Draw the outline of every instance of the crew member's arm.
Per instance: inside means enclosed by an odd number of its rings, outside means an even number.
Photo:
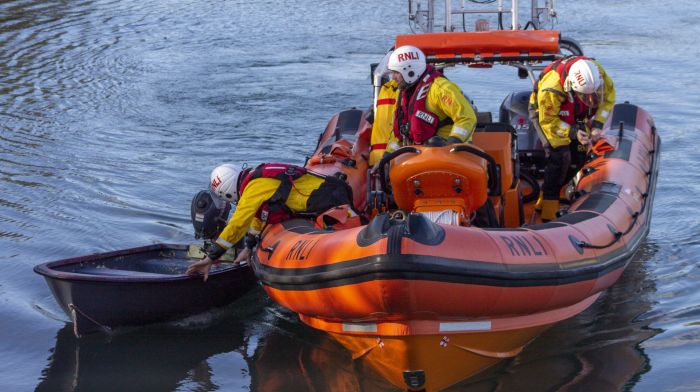
[[[398,93],[395,80],[391,80],[382,85],[378,96],[376,112],[374,115],[374,120],[372,126],[370,153],[369,162],[370,166],[374,166],[381,158],[385,152],[389,141],[390,135],[393,134],[393,125],[394,111],[396,107],[396,100]]]
[[[237,205],[235,212],[218,238],[213,245],[211,250],[205,258],[190,265],[186,272],[189,276],[198,273],[204,275],[204,281],[208,280],[208,275],[212,264],[222,256],[227,250],[241,239],[245,235],[252,223],[256,220],[255,215],[260,206],[274,194],[279,183],[278,181],[269,179],[257,179],[252,181],[248,184]]]
[[[392,131],[389,136],[388,143],[387,141],[387,146],[384,153],[385,154],[393,152],[400,148],[400,143],[393,131]]]
[[[262,223],[254,217],[262,204],[271,198],[279,185],[279,181],[271,179],[260,178],[252,181],[247,185],[236,207],[235,212],[218,238],[215,242],[216,245],[224,249],[224,252],[237,243],[248,231],[249,227],[254,224],[254,228],[259,229]]]
[[[551,71],[540,82],[537,96],[538,116],[539,123],[544,133],[552,148],[557,148],[571,144],[571,134],[572,126],[562,120],[559,116],[560,109],[562,104],[567,98],[560,86],[558,73]]]
[[[598,108],[595,116],[590,127],[594,130],[601,130],[610,115],[615,104],[616,95],[612,79],[607,74],[600,64],[596,63],[596,64],[603,79],[603,84],[601,101]]]
[[[477,119],[473,108],[459,87],[454,83],[444,78],[440,77],[434,81],[429,91],[428,102],[439,109],[435,114],[443,113],[453,121],[453,125],[449,134],[446,138],[455,138],[462,142],[470,141],[476,125]]]

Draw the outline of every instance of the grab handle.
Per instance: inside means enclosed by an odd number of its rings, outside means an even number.
[[[454,147],[450,149],[450,153],[461,152],[467,152],[477,156],[487,161],[488,181],[488,196],[497,196],[501,194],[501,189],[500,170],[494,158],[485,152],[472,146],[463,144]]]

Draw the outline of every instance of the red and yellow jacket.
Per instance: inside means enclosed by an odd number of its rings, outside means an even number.
[[[536,103],[539,123],[547,140],[553,148],[569,145],[571,141],[569,134],[575,122],[573,118],[578,117],[582,113],[571,113],[578,107],[574,103],[576,99],[574,94],[565,91],[561,75],[554,68],[541,77],[537,87],[537,93],[533,93],[530,98],[531,107]],[[597,108],[590,119],[594,127],[599,128],[603,126],[610,114],[615,103],[615,92],[613,82],[599,63],[589,59],[595,63],[603,79],[603,85],[600,89],[599,94],[602,98]]]
[[[429,88],[428,94],[426,98],[426,109],[437,115],[440,121],[450,117],[452,123],[441,126],[437,131],[437,135],[446,139],[452,135],[463,141],[471,141],[472,136],[477,121],[475,112],[465,96],[457,85],[444,77],[439,77],[434,80]],[[386,152],[393,152],[401,146],[399,141],[392,131],[387,148]]]
[[[260,232],[263,228],[264,224],[256,215],[261,206],[270,199],[279,187],[282,181],[272,178],[256,178],[248,183],[238,202],[234,213],[215,243],[224,249],[228,249],[238,242],[249,230],[253,233]],[[312,192],[316,190],[324,183],[325,179],[316,175],[306,174],[295,180],[291,191],[285,203],[288,208],[295,213],[307,211],[307,202]]]
[[[377,105],[373,123],[370,143],[371,145],[369,160],[369,165],[372,166],[379,162],[386,149],[389,139],[393,129],[395,105],[398,92],[397,84],[394,80],[390,80],[381,86],[377,100]]]

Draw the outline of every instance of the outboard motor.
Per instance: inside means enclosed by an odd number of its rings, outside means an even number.
[[[231,209],[231,204],[215,196],[208,190],[202,190],[197,193],[192,200],[191,211],[191,218],[195,233],[195,238],[205,240],[205,242],[215,240],[226,225],[228,216]]]
[[[501,104],[499,112],[499,122],[510,124],[517,132],[517,142],[519,159],[521,168],[538,178],[537,174],[543,170],[546,162],[545,153],[541,140],[533,124],[530,122],[528,110],[529,100],[532,91],[527,90],[509,94]]]
[[[529,118],[528,108],[531,91],[527,90],[509,94],[502,103],[499,112],[499,121],[509,124],[515,128],[517,132],[517,138],[518,152],[521,172],[534,178],[542,178],[547,160],[545,151],[540,136]],[[572,177],[578,169],[585,163],[587,158],[586,153],[587,149],[581,149],[579,143],[575,142],[570,145],[572,156],[572,163],[567,178]]]

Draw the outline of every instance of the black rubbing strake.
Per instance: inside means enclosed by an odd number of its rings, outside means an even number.
[[[624,129],[629,130],[634,130],[636,126],[636,123],[638,107],[635,105],[624,103],[620,104],[616,104],[613,109],[611,124],[614,130],[618,129],[620,121],[624,123]]]
[[[350,109],[339,113],[338,119],[336,125],[336,140],[342,139],[344,135],[354,135],[357,131],[362,118],[362,111],[357,109]]]
[[[631,150],[634,141],[624,138],[626,139],[620,139],[619,143],[616,149],[611,151],[606,152],[604,155],[605,158],[617,158],[629,161]]]
[[[609,194],[599,193],[595,194],[591,194],[577,209],[578,211],[583,210],[587,210],[594,211],[601,214],[605,212],[617,199],[617,197]]]

